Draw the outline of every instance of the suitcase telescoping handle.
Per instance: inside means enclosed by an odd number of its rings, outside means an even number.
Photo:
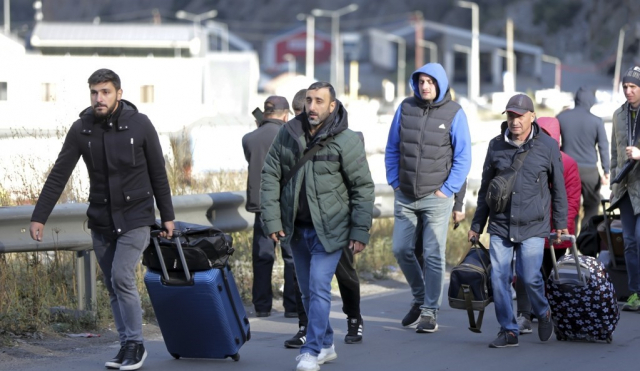
[[[164,261],[160,246],[158,240],[159,234],[163,231],[159,230],[151,231],[151,239],[153,240],[158,257],[162,270],[163,275],[165,282],[170,282],[170,278]],[[173,237],[175,241],[178,252],[184,271],[187,282],[190,282],[191,278],[191,275],[189,271],[181,244],[180,238],[179,237],[183,234],[178,230],[173,230]]]
[[[611,237],[610,224],[608,213],[606,205],[611,200],[607,199],[601,199],[601,203],[603,210],[603,214],[605,225],[605,234],[607,241],[607,246],[609,250],[609,260],[611,263],[613,268],[616,269],[617,265],[615,257],[613,253],[613,246]]]
[[[577,271],[578,277],[582,277],[582,267],[581,267],[576,244],[576,237],[573,235],[561,235],[561,241],[571,241],[571,247],[570,249],[573,256]],[[556,280],[560,281],[559,273],[557,265],[557,261],[555,253],[555,249],[553,246],[557,237],[557,233],[550,233],[549,240],[552,259],[554,270],[554,276]]]

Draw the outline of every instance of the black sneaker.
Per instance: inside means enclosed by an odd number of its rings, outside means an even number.
[[[544,341],[548,341],[551,337],[553,333],[553,327],[550,310],[548,310],[546,314],[543,318],[539,318],[538,325],[538,331],[539,339],[544,342]]]
[[[362,343],[363,327],[363,321],[362,316],[358,318],[347,318],[348,326],[348,331],[346,336],[344,340],[346,344],[357,344]]]
[[[421,312],[420,305],[421,304],[414,304],[409,311],[402,321],[402,326],[407,327],[417,324],[420,319]]]
[[[425,316],[421,316],[420,321],[417,326],[416,331],[418,333],[432,333],[436,331],[437,331],[438,327],[437,323],[434,317],[429,315]]]
[[[131,370],[135,370],[139,369],[142,365],[147,356],[147,353],[143,344],[142,343],[126,342],[124,349],[124,357],[120,369],[124,371]]]
[[[518,337],[512,332],[503,331],[499,333],[496,339],[491,343],[489,345],[490,348],[517,347],[518,345]]]
[[[284,346],[287,348],[299,348],[306,343],[306,333],[307,331],[306,326],[300,326],[299,330],[293,337],[289,339],[284,342]]]
[[[123,361],[125,351],[125,347],[123,346],[122,345],[119,351],[115,357],[105,363],[105,367],[107,368],[114,369],[118,369],[120,368]]]

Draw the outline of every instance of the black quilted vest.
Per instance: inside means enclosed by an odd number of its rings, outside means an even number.
[[[399,173],[400,189],[404,194],[418,199],[427,196],[440,188],[448,177],[452,165],[453,155],[450,131],[453,120],[456,114],[461,108],[458,103],[451,101],[449,91],[441,102],[430,104],[419,101],[414,97],[405,99],[402,104],[400,139],[400,166]]]

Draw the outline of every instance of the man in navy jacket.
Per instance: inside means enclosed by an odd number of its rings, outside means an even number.
[[[547,341],[553,333],[550,308],[544,292],[544,285],[541,270],[545,240],[549,235],[551,206],[553,211],[552,224],[558,235],[567,234],[567,199],[564,182],[562,158],[556,141],[540,129],[536,122],[533,103],[529,97],[523,94],[517,94],[510,99],[506,108],[507,117],[503,133],[490,141],[483,167],[481,186],[478,194],[477,207],[468,236],[470,241],[478,239],[489,217],[490,250],[492,269],[491,275],[496,316],[501,327],[498,336],[489,346],[495,348],[518,346],[519,328],[512,307],[511,287],[513,276],[512,263],[514,251],[517,257],[516,269],[518,278],[523,280],[535,314],[539,319],[538,334],[541,341]],[[527,151],[522,167],[516,173],[515,184],[505,210],[501,213],[491,209],[485,199],[490,182],[498,174],[512,166],[514,158]]]

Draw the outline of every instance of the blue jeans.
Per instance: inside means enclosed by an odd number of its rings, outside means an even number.
[[[492,268],[491,276],[496,317],[501,327],[500,331],[512,332],[517,336],[519,332],[512,305],[512,294],[511,287],[513,280],[513,274],[512,265],[514,250],[516,255],[516,272],[518,279],[523,281],[526,291],[531,302],[532,310],[538,318],[543,318],[549,309],[549,305],[544,293],[544,283],[541,271],[545,239],[538,237],[532,237],[519,243],[514,243],[507,239],[493,234],[490,238],[490,252]]]
[[[143,342],[142,327],[142,312],[139,294],[136,284],[135,268],[140,261],[142,253],[149,243],[150,239],[150,227],[140,227],[129,231],[119,236],[105,235],[92,231],[93,247],[97,261],[104,275],[104,283],[109,294],[111,307],[116,328],[118,332],[121,345],[124,345],[127,340],[139,343]]]
[[[627,193],[622,199],[620,203],[620,215],[623,229],[624,249],[625,260],[628,276],[628,287],[631,293],[640,293],[640,251],[638,241],[640,241],[640,215],[635,215],[633,209],[630,198]]]
[[[441,306],[444,283],[446,241],[450,215],[452,211],[453,197],[447,198],[441,198],[433,194],[417,199],[405,195],[400,190],[396,190],[395,194],[393,242],[393,253],[411,289],[414,298],[412,303],[421,305],[422,315],[430,315],[436,318],[437,312]],[[416,228],[419,217],[423,226],[423,268],[415,257]]]
[[[314,228],[296,227],[291,242],[291,247],[298,281],[302,295],[303,304],[308,317],[307,336],[307,341],[301,348],[300,353],[310,353],[317,356],[323,348],[329,348],[333,343],[333,330],[329,321],[331,305],[331,282],[341,256],[343,248],[331,253],[326,252]]]

